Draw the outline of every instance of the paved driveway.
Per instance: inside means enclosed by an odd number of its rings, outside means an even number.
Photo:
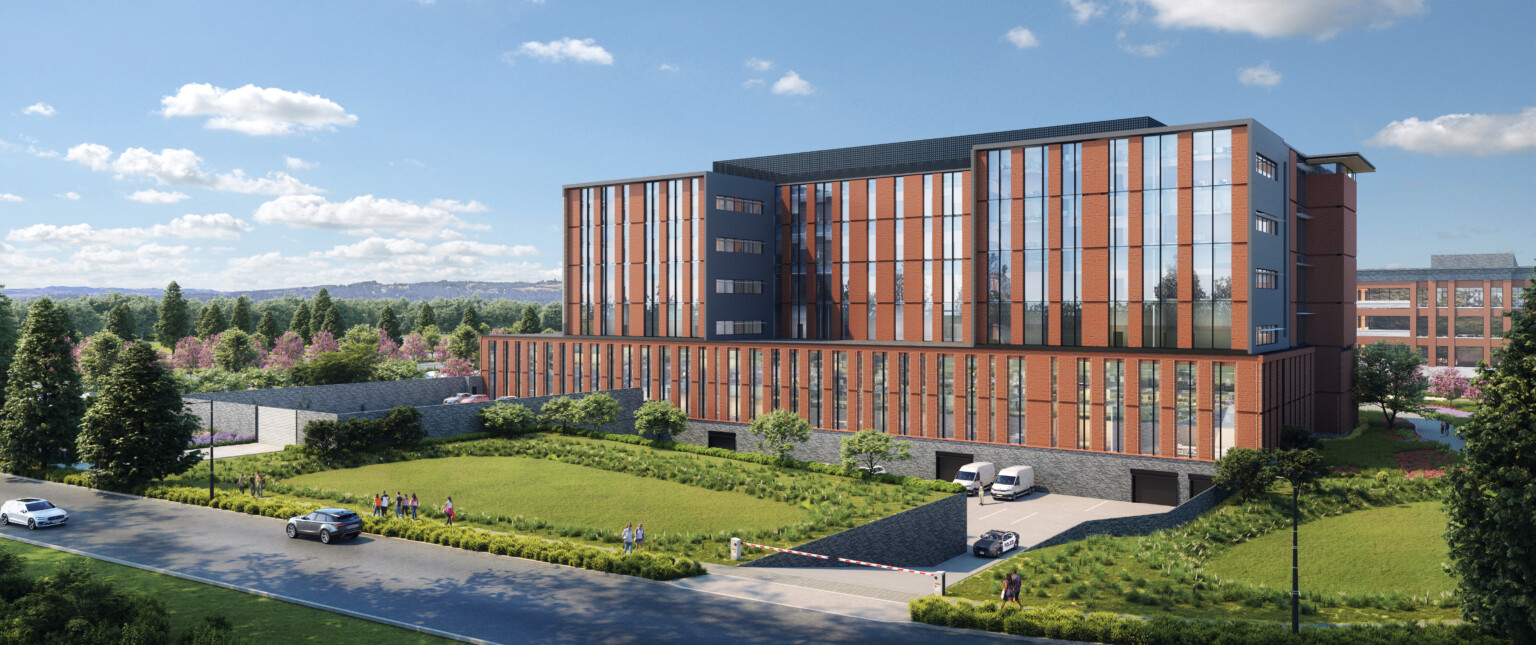
[[[1003,635],[937,630],[904,622],[883,622],[827,612],[855,613],[869,604],[866,598],[776,586],[766,602],[758,601],[763,584],[742,585],[739,579],[700,577],[680,586],[438,546],[369,536],[327,547],[312,539],[288,540],[283,534],[284,521],[0,475],[0,499],[28,496],[46,497],[71,511],[68,527],[32,531],[16,526],[0,529],[0,538],[19,537],[337,608],[501,643],[593,643],[688,642],[725,643],[963,643],[992,640],[1021,640]],[[792,606],[817,606],[822,612]]]

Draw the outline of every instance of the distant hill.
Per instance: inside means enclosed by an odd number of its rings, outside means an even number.
[[[347,285],[323,285],[247,291],[223,291],[183,288],[183,295],[190,299],[204,300],[224,296],[232,298],[245,295],[257,302],[291,295],[310,298],[324,287],[333,298],[354,299],[405,298],[411,300],[429,300],[439,297],[450,298],[479,296],[486,299],[508,299],[526,302],[546,303],[559,301],[563,290],[559,281],[550,280],[541,282],[495,282],[447,281],[385,284],[374,281],[359,282]],[[113,288],[51,286],[39,288],[8,288],[0,290],[16,300],[26,300],[39,297],[72,298],[95,295],[104,295],[114,291],[125,294],[140,294],[158,297],[164,292],[162,288],[129,289]]]

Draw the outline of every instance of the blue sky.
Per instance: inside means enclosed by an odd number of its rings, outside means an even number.
[[[1143,115],[1171,124],[1254,117],[1306,154],[1361,151],[1380,171],[1360,178],[1360,267],[1425,266],[1431,253],[1513,251],[1525,265],[1536,261],[1536,36],[1536,3],[1409,0],[1041,0],[1001,3],[679,3],[384,0],[366,3],[4,3],[0,9],[0,159],[0,282],[10,286],[158,287],[175,278],[188,288],[241,289],[355,281],[530,280],[557,276],[561,184],[707,169],[712,160]]]

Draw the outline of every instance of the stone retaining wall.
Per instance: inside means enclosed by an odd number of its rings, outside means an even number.
[[[955,494],[921,506],[794,547],[795,550],[900,567],[933,567],[967,551],[967,504],[965,495]],[[856,566],[846,563],[785,553],[774,553],[765,557],[738,565],[754,567],[841,567]]]
[[[481,393],[485,389],[481,377],[477,376],[453,377],[314,386],[188,394],[185,399],[217,402],[325,412],[338,414],[390,408],[401,405],[421,406],[440,405],[442,400],[457,393]]]
[[[1117,537],[1142,536],[1166,529],[1178,527],[1191,521],[1229,497],[1232,492],[1212,487],[1179,506],[1164,513],[1086,521],[1030,548],[1035,550],[1079,540],[1094,535],[1105,535]]]

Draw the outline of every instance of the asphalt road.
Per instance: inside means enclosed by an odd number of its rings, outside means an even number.
[[[367,536],[327,546],[311,538],[287,539],[280,520],[0,475],[0,500],[26,496],[44,497],[71,511],[68,527],[30,531],[20,526],[0,527],[0,537],[16,536],[99,555],[498,643],[581,643],[700,642],[723,643],[972,643],[981,640],[1030,640],[1000,635],[933,629],[908,623],[875,621],[689,590],[666,584],[426,544]]]

